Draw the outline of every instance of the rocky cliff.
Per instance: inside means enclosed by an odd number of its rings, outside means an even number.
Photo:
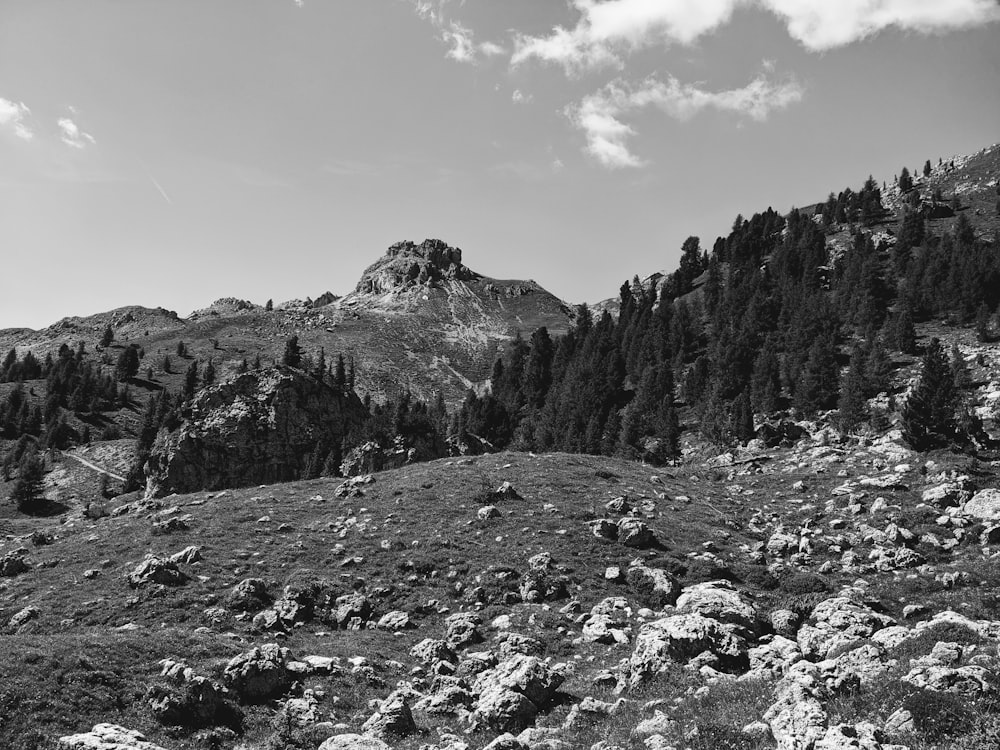
[[[202,391],[196,397],[189,418],[174,432],[160,432],[147,464],[147,495],[158,496],[168,493],[244,486],[285,481],[300,477],[306,462],[317,446],[338,447],[345,433],[363,420],[366,412],[357,395],[343,393],[297,370],[281,367],[245,373]]]

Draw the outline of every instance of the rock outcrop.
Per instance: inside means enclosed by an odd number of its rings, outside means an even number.
[[[278,367],[242,374],[198,393],[190,410],[190,417],[174,432],[160,432],[146,466],[147,496],[161,496],[168,493],[244,486],[292,480],[300,477],[309,455],[319,446],[338,447],[345,433],[364,418],[365,408],[355,394],[341,392],[294,368]]]
[[[462,251],[438,239],[428,239],[419,244],[409,241],[398,242],[390,247],[385,255],[364,272],[356,288],[356,294],[383,294],[396,292],[415,286],[447,280],[466,281],[480,277],[462,263]]]

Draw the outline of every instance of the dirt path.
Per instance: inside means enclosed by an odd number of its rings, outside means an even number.
[[[104,469],[78,456],[64,453],[63,455],[76,461],[86,466],[99,473],[104,474],[116,480],[124,482],[125,478]]]

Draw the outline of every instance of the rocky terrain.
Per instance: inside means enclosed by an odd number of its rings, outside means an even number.
[[[335,452],[345,434],[372,415],[359,397],[394,395],[405,385],[426,399],[440,391],[450,407],[486,379],[496,353],[517,331],[566,330],[570,308],[532,282],[488,279],[466,267],[459,249],[431,240],[395,245],[365,272],[352,293],[266,307],[227,297],[183,320],[167,310],[137,307],[63,321],[43,331],[2,330],[0,345],[45,354],[83,342],[105,369],[132,343],[142,350],[139,376],[127,380],[133,397],[107,410],[81,409],[96,438],[59,449],[43,447],[45,512],[30,515],[0,503],[0,746],[14,750],[696,750],[977,750],[1000,745],[1000,344],[950,319],[919,322],[913,352],[939,338],[962,374],[960,399],[983,428],[960,450],[913,451],[900,430],[901,409],[919,376],[920,357],[893,349],[888,389],[865,402],[869,420],[841,430],[834,411],[803,419],[788,409],[754,417],[752,438],[724,449],[699,436],[697,410],[679,400],[680,454],[661,467],[617,458],[560,453],[507,452],[424,461],[415,448],[367,443],[342,456]],[[917,183],[953,197],[983,237],[996,230],[998,147],[943,162]],[[214,363],[217,379],[176,404],[176,425],[158,432],[141,452],[145,397],[182,390],[190,362]],[[354,361],[358,392],[312,372],[321,347],[329,364],[339,353]],[[901,196],[888,189],[885,219],[871,228],[891,249]],[[44,405],[49,382],[0,383],[3,399],[20,386],[27,405]],[[114,495],[138,456],[145,461],[146,488]],[[306,356],[301,368],[272,365],[294,334]],[[943,233],[956,219],[931,200],[927,223]],[[831,225],[825,239],[835,254],[850,230]],[[337,456],[332,472],[306,472],[304,463]],[[656,273],[640,284],[659,287],[670,279]],[[114,343],[97,345],[109,325]]]
[[[1000,497],[995,466],[952,454],[915,455],[893,434],[842,439],[816,423],[800,423],[793,442],[768,448],[778,430],[764,428],[745,449],[656,471],[630,462],[586,456],[509,454],[444,460],[366,476],[148,499],[134,494],[54,520],[22,519],[10,525],[0,552],[5,653],[0,658],[0,741],[5,747],[118,748],[603,748],[982,748],[1000,738],[994,699],[1000,662]]]
[[[32,350],[41,358],[64,344],[74,348],[82,341],[92,352],[109,325],[116,336],[112,351],[128,343],[142,347],[144,372],[152,366],[157,383],[176,390],[183,381],[185,359],[213,362],[221,377],[236,372],[241,362],[259,357],[266,363],[280,359],[286,339],[296,334],[304,351],[312,357],[325,350],[328,361],[340,354],[354,362],[358,392],[380,399],[407,386],[419,397],[431,401],[440,390],[449,404],[458,403],[468,389],[485,380],[500,348],[520,330],[526,335],[543,325],[555,333],[565,331],[571,322],[570,307],[532,281],[504,281],[481,276],[463,264],[462,251],[437,239],[397,244],[365,271],[353,292],[342,298],[324,294],[315,301],[291,301],[274,305],[274,309],[233,298],[225,298],[185,319],[168,310],[128,307],[84,318],[67,318],[43,330],[0,329],[0,350]],[[176,359],[173,372],[164,372],[161,363],[165,356]],[[187,347],[184,359],[174,356],[180,341]]]

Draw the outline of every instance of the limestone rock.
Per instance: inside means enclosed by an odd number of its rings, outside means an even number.
[[[59,738],[58,743],[60,750],[165,750],[162,747],[146,741],[144,735],[134,730],[130,730],[114,724],[104,723],[95,725],[91,731]]]
[[[179,586],[186,582],[188,578],[184,573],[179,570],[175,562],[154,557],[148,557],[127,574],[126,579],[129,585],[134,588],[150,583],[168,586]]]
[[[365,733],[381,738],[405,737],[415,733],[417,729],[409,705],[402,696],[394,694],[381,703],[376,713],[366,721],[363,727]]]
[[[226,602],[232,609],[240,611],[255,612],[265,607],[270,601],[265,582],[258,578],[248,578],[242,580],[231,589],[226,598]]]
[[[617,537],[619,542],[626,546],[641,549],[656,546],[658,542],[653,532],[644,521],[636,518],[628,517],[622,519],[617,523],[618,530]]]
[[[169,493],[275,483],[299,478],[310,454],[319,442],[337,446],[346,432],[363,421],[366,415],[364,406],[353,392],[346,394],[296,369],[279,367],[242,373],[224,382],[204,388],[195,397],[191,407],[191,418],[173,432],[162,431],[153,447],[146,469],[148,479],[147,496],[161,496]]]
[[[963,512],[967,515],[986,521],[996,521],[1000,520],[1000,488],[991,488],[976,492],[963,508]]]
[[[717,580],[692,585],[685,588],[675,603],[678,612],[699,614],[721,622],[740,626],[752,631],[758,628],[758,616],[755,608],[749,598],[737,590],[729,581]]]
[[[674,604],[680,594],[681,587],[677,579],[662,569],[648,567],[640,561],[634,561],[626,573],[626,581],[641,604],[653,608],[661,608],[665,606]]]
[[[718,659],[719,665],[724,670],[743,670],[749,665],[747,643],[734,634],[732,627],[699,614],[682,614],[669,616],[643,625],[636,638],[636,646],[629,663],[632,684],[637,684],[663,670],[671,662],[686,663],[703,653],[708,652]]]
[[[256,647],[235,657],[228,662],[223,673],[223,678],[229,688],[245,703],[258,703],[283,693],[291,686],[292,678],[285,664],[289,659],[288,649],[273,643]]]
[[[320,745],[318,750],[391,750],[390,746],[378,738],[355,734],[342,734],[329,738]]]

